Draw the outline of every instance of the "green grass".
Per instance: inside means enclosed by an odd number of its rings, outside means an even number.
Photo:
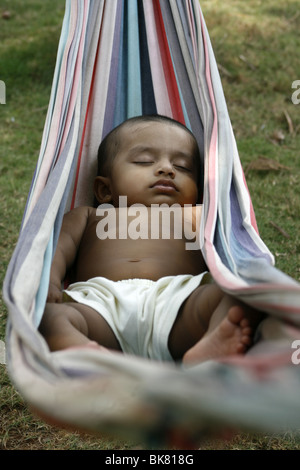
[[[210,34],[221,76],[225,95],[243,166],[245,170],[261,236],[274,254],[278,268],[300,281],[300,243],[299,239],[300,189],[300,107],[291,102],[292,82],[300,78],[300,17],[298,1],[288,0],[281,4],[276,0],[203,0],[201,4]],[[0,277],[1,285],[17,239],[23,212],[38,154],[49,98],[64,7],[64,0],[13,0],[2,0],[0,10],[0,79],[6,83],[6,105],[0,105],[0,211]],[[90,436],[59,429],[44,423],[32,414],[10,382],[4,366],[0,366],[0,449],[128,449],[133,447],[133,443]],[[229,439],[208,440],[199,444],[200,449],[300,449],[299,438],[296,434],[274,435],[252,435],[242,433]],[[4,339],[7,313],[4,303],[0,299],[0,339]],[[1,19],[4,10],[10,10],[10,20]],[[262,157],[269,159],[267,167],[262,168]]]
[[[232,0],[228,2],[222,2],[218,0],[204,0],[201,4],[210,34],[221,76],[225,95],[243,166],[247,174],[247,181],[255,211],[261,236],[275,256],[278,268],[295,278],[300,279],[299,263],[300,255],[299,223],[300,205],[300,160],[299,156],[300,140],[300,106],[292,104],[292,81],[299,79],[300,61],[299,51],[300,45],[299,29],[300,25],[299,4],[293,0],[289,0],[280,6],[275,0],[253,1]],[[261,157],[271,159],[287,169],[268,170],[249,168],[249,165]],[[274,224],[285,231],[289,237],[284,236]]]
[[[64,10],[64,2],[58,0],[45,2],[33,1],[24,2],[20,1],[13,2],[5,1],[1,2],[0,19],[0,79],[6,83],[6,105],[0,105],[0,118],[1,122],[0,131],[1,138],[0,155],[0,205],[1,209],[0,230],[0,263],[1,283],[18,236],[19,229],[26,200],[38,155],[47,108],[55,63],[58,42]],[[6,312],[1,299],[0,322],[0,335],[4,335]],[[10,11],[11,16],[9,20],[2,19],[2,11]]]

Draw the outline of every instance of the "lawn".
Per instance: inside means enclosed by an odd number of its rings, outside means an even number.
[[[254,207],[261,236],[274,254],[277,267],[300,281],[300,242],[299,238],[300,212],[300,105],[292,103],[293,82],[300,79],[300,17],[299,4],[294,0],[287,0],[283,3],[276,0],[203,0],[201,4],[205,17],[218,64],[231,119]],[[58,42],[64,10],[64,0],[13,0],[2,0],[0,8],[0,79],[6,84],[6,104],[0,104],[1,137],[0,158],[0,277],[1,285],[16,242],[27,196],[38,155],[49,98]],[[136,444],[130,442],[90,436],[58,429],[43,422],[33,415],[9,381],[4,365],[0,365],[0,449],[130,449]],[[300,449],[300,441],[295,434],[287,433],[283,436],[271,435],[253,435],[241,433],[230,440],[206,441],[200,444],[200,449]],[[0,340],[4,340],[7,311],[1,297],[0,302]]]

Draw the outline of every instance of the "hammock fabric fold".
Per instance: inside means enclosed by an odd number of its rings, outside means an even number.
[[[292,341],[300,337],[300,287],[298,283],[274,267],[273,257],[259,236],[254,213],[239,157],[213,52],[199,2],[195,0],[67,0],[48,111],[43,134],[40,153],[28,198],[18,242],[7,271],[4,286],[4,296],[9,312],[6,343],[8,370],[17,388],[34,409],[55,421],[92,431],[133,431],[140,435],[166,438],[175,433],[193,437],[212,427],[240,426],[258,430],[300,427],[299,390],[300,369],[292,362]],[[102,138],[114,127],[129,117],[154,113],[166,115],[185,123],[193,132],[201,149],[203,208],[203,216],[200,227],[202,251],[212,276],[225,291],[268,314],[261,326],[257,342],[247,355],[239,358],[231,357],[185,369],[176,365],[154,363],[144,359],[83,349],[50,353],[44,340],[37,331],[46,300],[51,263],[64,213],[72,207],[93,203],[92,182],[96,172],[97,148]]]

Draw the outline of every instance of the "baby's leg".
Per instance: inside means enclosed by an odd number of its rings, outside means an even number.
[[[51,351],[54,351],[79,346],[101,346],[108,349],[121,350],[120,346],[111,328],[101,315],[91,308],[82,304],[69,302],[71,303],[47,303],[45,310],[39,329],[46,340]]]
[[[226,356],[240,354],[244,354],[251,344],[253,335],[253,330],[247,317],[245,308],[235,304],[234,302],[229,303],[225,297],[223,302],[221,303],[219,311],[224,308],[225,317],[218,316],[220,321],[215,328],[209,327],[205,335],[192,347],[186,352],[183,358],[183,362],[202,362],[206,360],[220,358]]]
[[[170,351],[174,359],[183,359],[184,362],[199,362],[229,355],[245,353],[252,341],[253,333],[253,326],[256,326],[260,318],[258,313],[247,307],[228,295],[224,294],[215,284],[201,286],[193,292],[183,305],[180,310],[169,337],[169,345]]]

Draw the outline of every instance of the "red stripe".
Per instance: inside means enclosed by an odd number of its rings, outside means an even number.
[[[92,93],[94,86],[96,66],[100,44],[101,34],[99,34],[99,38],[95,60],[92,77],[90,88],[89,97],[88,99],[86,112],[84,125],[81,140],[80,148],[78,157],[76,173],[74,186],[72,198],[71,205],[70,209],[73,209],[75,205],[75,201],[78,184],[82,155],[82,151],[84,143],[85,133],[86,133],[87,121],[92,97]]]
[[[183,124],[185,124],[184,114],[182,109],[180,96],[177,83],[176,77],[174,71],[173,64],[170,52],[166,33],[161,9],[159,0],[154,0],[154,10],[156,26],[157,35],[160,48],[163,68],[164,73],[168,91],[170,104],[171,106],[173,116],[172,117]]]

